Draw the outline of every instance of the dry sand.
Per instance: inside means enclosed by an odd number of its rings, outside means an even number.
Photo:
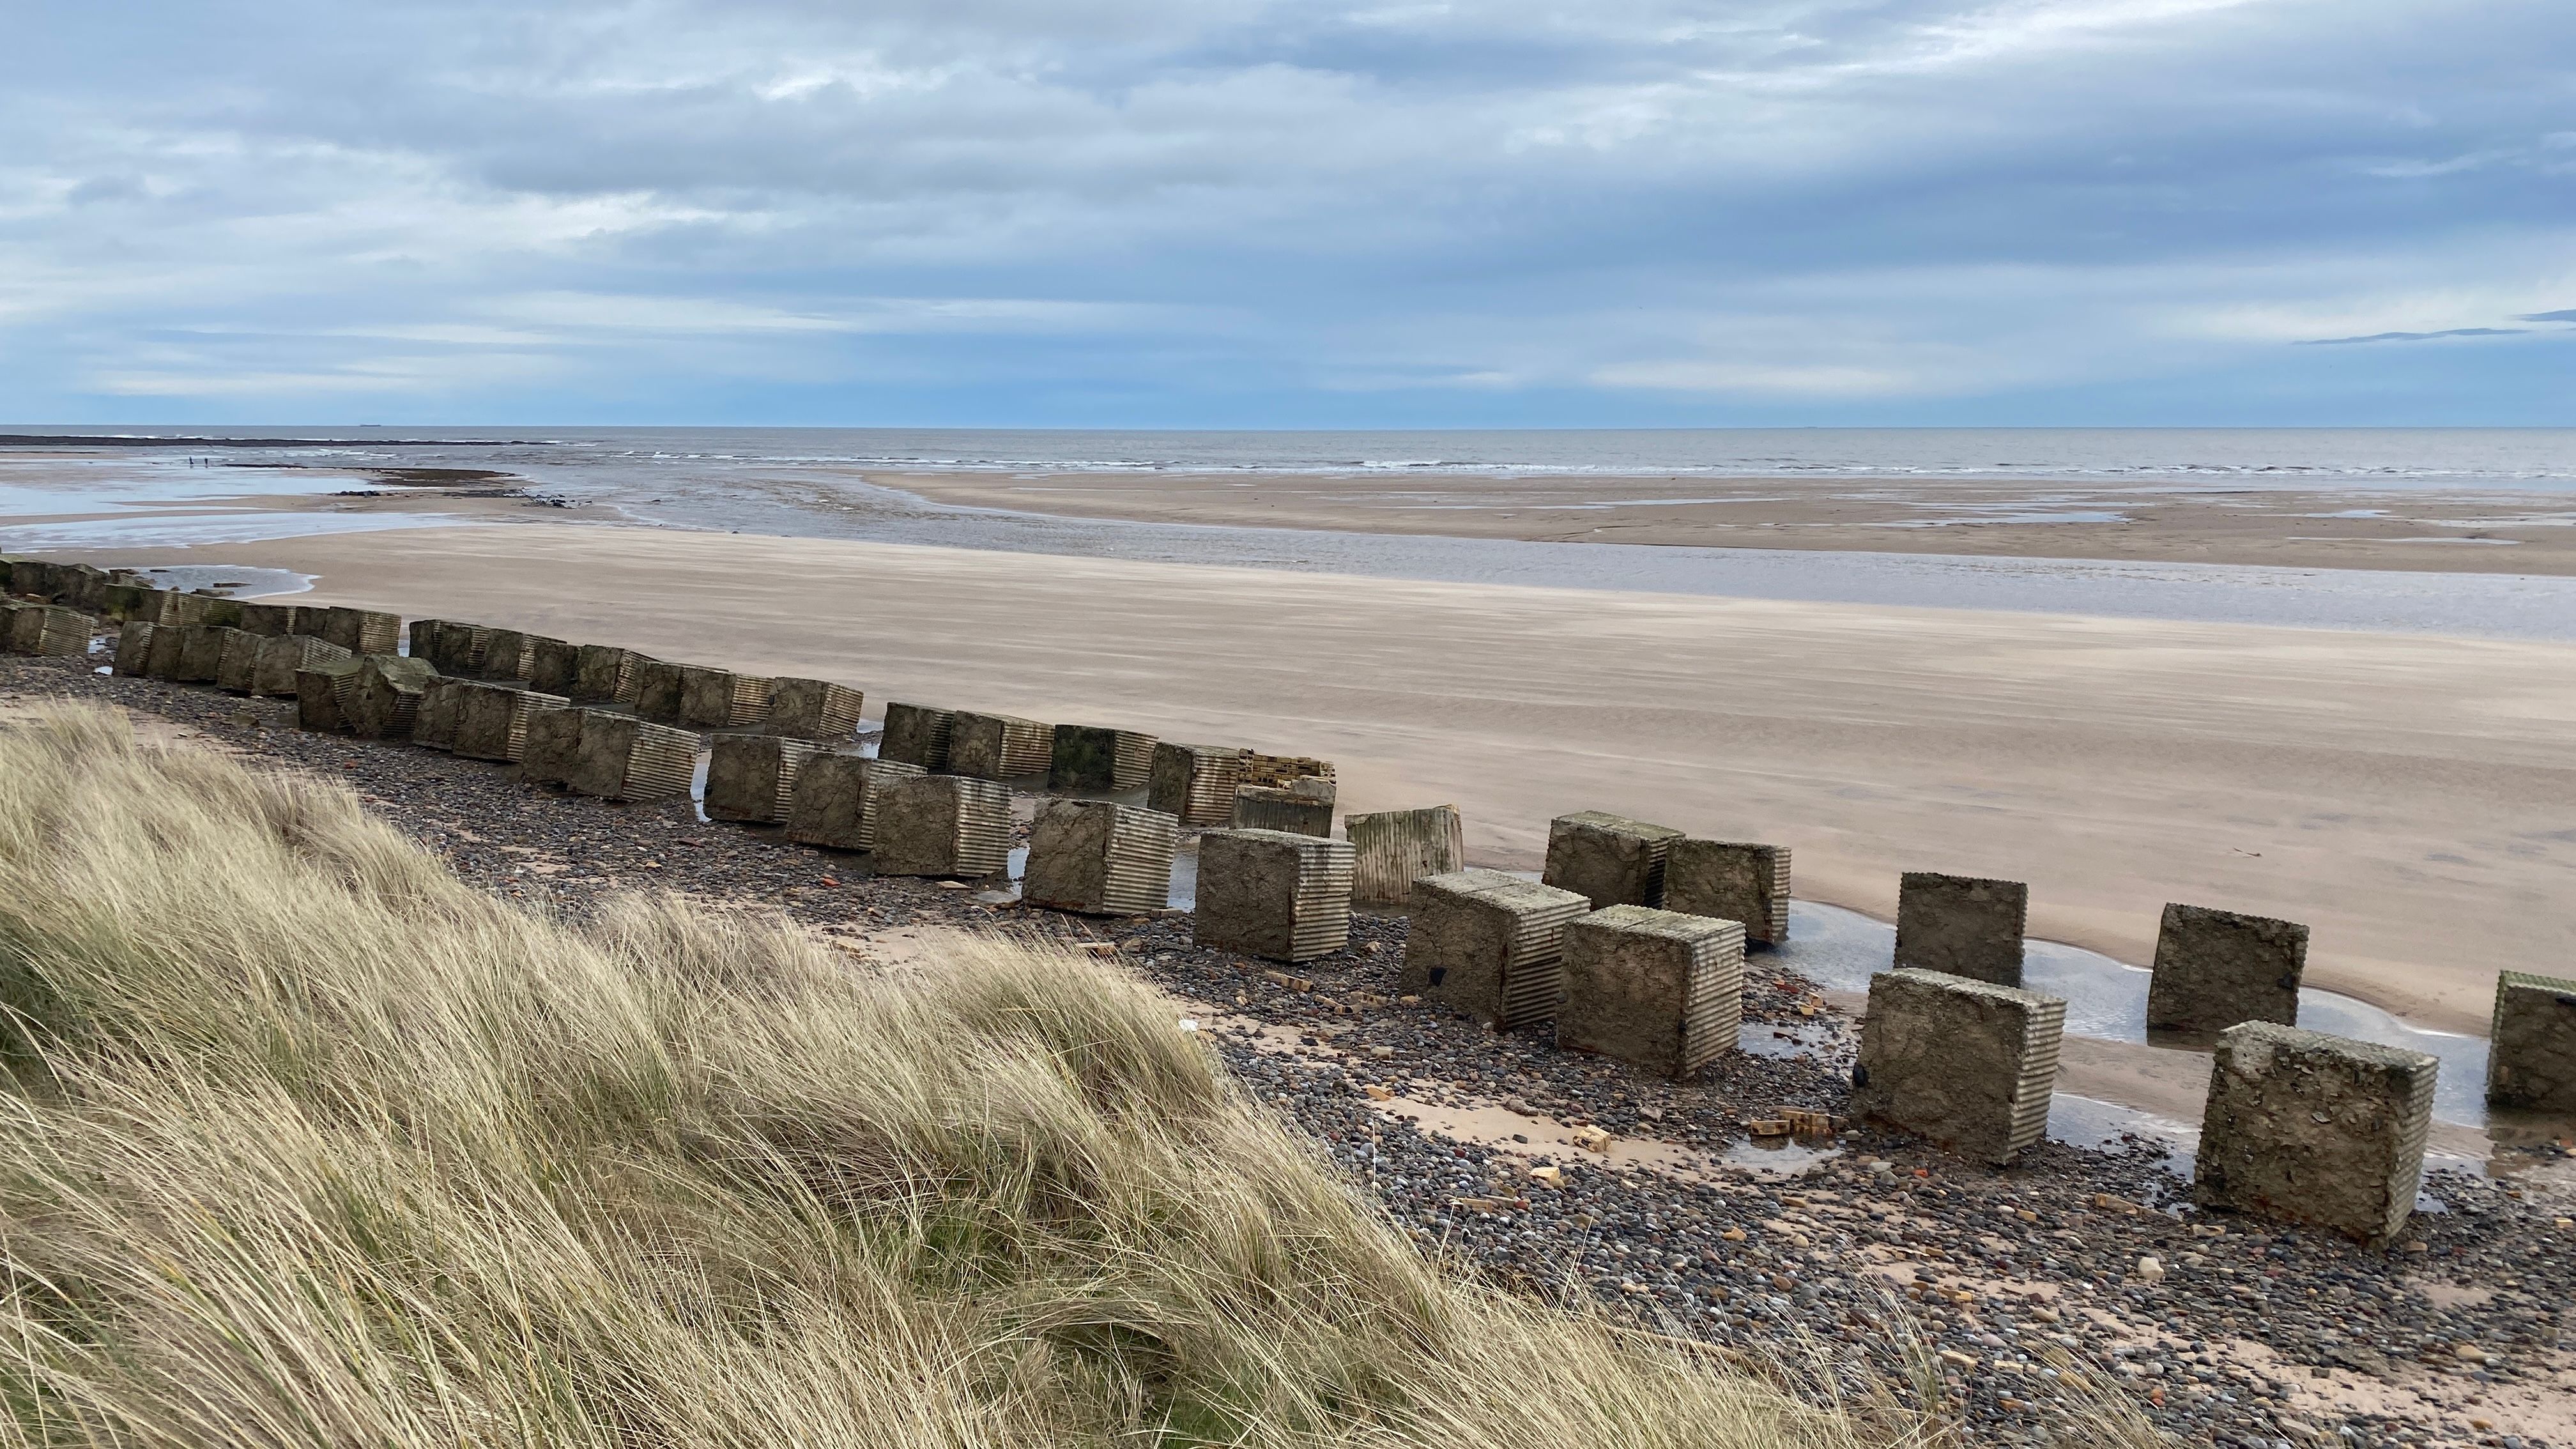
[[[413,530],[114,555],[118,561],[263,563],[321,575],[318,597],[632,645],[673,658],[840,679],[867,689],[873,714],[893,697],[1326,756],[1339,761],[1349,810],[1457,802],[1480,862],[1535,865],[1550,816],[1584,808],[1629,812],[1698,832],[1792,844],[1801,895],[1887,916],[1900,870],[1926,868],[2029,880],[2033,932],[2143,964],[2165,900],[2197,902],[2299,919],[2314,926],[2310,979],[2437,1028],[2481,1032],[2497,968],[2562,970],[2576,947],[2575,645],[2147,621],[1428,583],[815,540],[565,524]]]

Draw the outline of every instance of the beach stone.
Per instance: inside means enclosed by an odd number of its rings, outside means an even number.
[[[1053,729],[1048,777],[1050,789],[1061,791],[1126,791],[1149,786],[1157,740],[1153,735],[1098,726],[1058,725]]]
[[[923,768],[911,763],[844,752],[826,752],[807,758],[797,771],[785,832],[788,839],[801,844],[850,851],[871,851],[875,845],[878,814],[884,789],[896,781],[923,776]]]
[[[564,784],[578,762],[583,726],[582,709],[570,706],[533,711],[528,715],[521,762],[522,778],[536,783]],[[415,739],[420,738],[430,714],[432,692],[425,692],[421,721],[415,725]]]
[[[2067,1003],[2011,987],[1915,968],[1901,967],[1872,977],[1850,1104],[1853,1113],[1919,1136],[1957,1155],[1996,1165],[2008,1163],[2045,1134]]]
[[[879,875],[974,879],[1001,873],[1007,869],[1012,824],[1010,791],[997,781],[951,775],[924,775],[890,782],[878,797],[872,868]]]
[[[576,648],[576,678],[568,696],[578,702],[632,704],[636,697],[638,664],[643,657],[624,647],[601,645],[581,645]]]
[[[862,690],[828,681],[804,678],[780,678],[773,680],[768,709],[762,728],[771,734],[835,744],[853,739],[861,721],[865,700]]]
[[[341,708],[349,730],[362,738],[397,739],[409,737],[426,681],[437,676],[428,662],[390,653],[360,655],[353,687],[341,690]]]
[[[577,792],[613,800],[645,802],[687,795],[693,785],[699,747],[698,736],[689,731],[600,708],[578,709],[582,719],[579,740],[563,782]]]
[[[2499,976],[2492,1020],[2486,1095],[2491,1106],[2576,1115],[2576,981],[2508,970]]]
[[[953,711],[903,702],[890,702],[886,709],[879,751],[879,757],[933,771],[948,769],[954,715]]]
[[[259,648],[270,638],[243,629],[224,631],[214,680],[218,688],[228,692],[247,694],[252,693],[256,678],[256,664]]]
[[[159,626],[139,620],[128,620],[120,626],[112,667],[118,676],[141,676],[147,674],[151,639]]]
[[[2195,1168],[2193,1199],[2201,1205],[2335,1231],[2374,1245],[2390,1241],[2404,1228],[2417,1198],[2438,1070],[2436,1057],[2265,1021],[2230,1026],[2218,1036]]]
[[[1294,833],[1256,829],[1209,831],[1201,837],[1193,934],[1198,945],[1292,963],[1331,954],[1347,944],[1353,855],[1348,843]]]
[[[512,682],[492,681],[455,681],[450,693],[455,701],[455,722],[452,747],[458,756],[503,762],[518,762],[524,760],[528,722],[532,714],[568,708],[568,698],[543,693]]]
[[[958,710],[952,714],[948,748],[948,770],[959,775],[988,780],[1018,780],[1045,776],[1052,759],[1052,730],[1047,725],[1020,717]]]
[[[1244,762],[1250,752],[1239,748],[1157,742],[1150,769],[1148,803],[1151,809],[1175,816],[1188,828],[1224,827],[1231,823],[1236,792],[1243,783]]]
[[[245,632],[259,637],[276,637],[299,633],[299,606],[243,600],[239,606],[239,628]]]
[[[1284,787],[1242,786],[1237,789],[1231,821],[1232,828],[1282,831],[1328,838],[1332,832],[1335,802],[1333,781],[1324,777],[1303,777]]]
[[[227,626],[194,625],[182,632],[176,681],[186,683],[213,683],[217,676],[227,639],[242,632]]]
[[[305,730],[328,733],[342,733],[349,729],[339,702],[354,681],[360,667],[358,658],[352,655],[299,670],[295,676],[299,727]]]
[[[2148,996],[2146,1024],[2149,1029],[2212,1034],[2242,1022],[2263,1021],[2295,1026],[2309,932],[2304,924],[2170,902],[2163,909]]]
[[[2022,978],[2028,889],[2025,883],[1961,877],[1929,872],[1906,872],[1901,879],[1894,961],[1895,965],[1965,977],[2004,986],[2018,986]]]
[[[741,730],[760,723],[769,711],[772,680],[705,666],[681,666],[681,694],[680,725],[703,730]]]
[[[749,823],[784,823],[791,809],[801,766],[823,749],[818,742],[769,734],[721,733],[709,737],[710,757],[703,809],[710,818]]]
[[[1562,957],[1563,993],[1555,1012],[1555,1040],[1560,1048],[1592,1052],[1618,1059],[1672,1080],[1689,1080],[1711,1061],[1737,1046],[1743,1011],[1745,929],[1741,922],[1636,905],[1616,905],[1578,917],[1565,926]]]
[[[319,625],[299,614],[299,622],[309,631],[358,655],[379,655],[394,656],[402,636],[402,624],[399,615],[342,606],[322,608]]]
[[[1777,947],[1788,939],[1791,892],[1791,850],[1785,846],[1687,837],[1670,842],[1666,857],[1663,905],[1668,910],[1740,922],[1744,926],[1747,945]]]
[[[260,639],[253,675],[253,694],[272,697],[291,697],[297,694],[296,673],[303,669],[354,658],[348,652],[317,637],[298,634]]]
[[[1416,879],[1410,886],[1411,910],[1398,991],[1445,1003],[1500,1029],[1519,1029],[1545,1020],[1555,1014],[1562,992],[1562,947],[1567,924],[1591,910],[1584,896],[1494,870],[1471,868]]]
[[[97,630],[97,620],[75,608],[36,603],[18,608],[11,617],[8,644],[10,651],[22,655],[45,657],[65,657],[85,654]]]
[[[535,691],[571,699],[578,683],[580,647],[566,640],[545,636],[532,636],[530,644],[529,685]]]
[[[1672,842],[1684,837],[1683,831],[1602,812],[1586,811],[1559,817],[1551,822],[1543,880],[1547,884],[1583,894],[1596,910],[1615,904],[1661,905],[1667,853]]]
[[[1354,850],[1354,899],[1372,904],[1399,905],[1410,899],[1414,882],[1425,877],[1448,875],[1464,869],[1462,817],[1455,804],[1345,816],[1344,831]]]
[[[1091,914],[1139,914],[1166,909],[1180,824],[1175,817],[1149,809],[1107,801],[1054,800],[1042,807],[1033,823],[1021,897],[1027,905]]]
[[[685,693],[686,672],[691,666],[638,655],[634,663],[633,696],[632,706],[638,716],[648,721],[676,726],[681,722]]]

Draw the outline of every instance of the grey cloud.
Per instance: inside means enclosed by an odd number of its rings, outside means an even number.
[[[2576,309],[2562,310],[2518,315],[2516,320],[2532,322],[2545,322],[2576,323]]]
[[[2294,345],[2309,346],[2358,344],[2397,341],[2410,342],[2455,337],[2475,337],[2525,335],[2529,329],[2506,329],[2475,327],[2423,332],[2394,331],[2358,336],[2302,340]]]

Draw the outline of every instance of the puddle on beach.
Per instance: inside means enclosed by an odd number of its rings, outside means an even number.
[[[133,570],[153,580],[158,586],[181,591],[212,591],[228,597],[249,598],[309,592],[317,577],[282,569],[233,565],[178,565],[142,567]]]

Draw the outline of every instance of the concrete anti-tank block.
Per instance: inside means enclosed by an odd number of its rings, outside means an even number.
[[[1560,1000],[1563,935],[1567,924],[1591,909],[1583,896],[1490,869],[1467,869],[1416,879],[1410,889],[1411,913],[1398,989],[1446,1003],[1501,1029],[1525,1028],[1552,1017]]]
[[[1618,904],[1661,905],[1668,847],[1684,835],[1683,831],[1602,812],[1579,812],[1552,820],[1543,879],[1545,883],[1584,895],[1596,909]]]
[[[2499,978],[2494,1006],[2486,1094],[2493,1106],[2576,1115],[2576,981],[2519,972],[2503,972]]]
[[[1297,779],[1286,787],[1242,786],[1237,788],[1231,822],[1232,828],[1281,831],[1323,837],[1331,836],[1335,802],[1335,785],[1330,779],[1312,777]]]
[[[1021,898],[1027,905],[1094,914],[1138,914],[1166,909],[1180,825],[1174,817],[1145,808],[1105,801],[1054,800],[1040,810],[1033,824]]]
[[[970,879],[997,874],[1007,869],[1012,819],[1009,789],[995,781],[950,775],[926,775],[890,783],[879,796],[872,867],[878,875],[915,876]]]
[[[458,756],[501,762],[523,762],[529,722],[536,714],[569,708],[568,698],[547,694],[520,685],[495,681],[456,681],[453,692],[456,702],[455,729],[452,747]]]
[[[456,740],[459,714],[465,688],[484,683],[435,674],[424,682],[414,718],[411,741],[419,747],[452,752]]]
[[[520,630],[497,628],[489,632],[483,648],[478,678],[493,682],[526,682],[531,678],[535,643],[538,637]]]
[[[1663,904],[1667,910],[1740,922],[1744,926],[1747,946],[1779,946],[1788,939],[1791,892],[1791,851],[1787,846],[1688,838],[1671,842],[1666,857]]]
[[[710,736],[710,761],[703,805],[709,818],[748,823],[781,823],[786,819],[793,802],[798,775],[803,765],[823,748],[818,742],[767,734],[721,733]]]
[[[1556,1011],[1555,1036],[1558,1047],[1608,1055],[1673,1080],[1687,1080],[1739,1042],[1744,981],[1744,928],[1741,922],[1634,905],[1616,905],[1579,917],[1564,927],[1563,997]]]
[[[227,626],[196,625],[182,631],[176,681],[186,683],[213,683],[217,677],[226,640],[242,632]],[[26,615],[22,614],[19,627],[23,630]]]
[[[152,623],[136,620],[128,620],[120,626],[113,662],[114,673],[120,676],[140,676],[147,673],[151,639],[158,626]]]
[[[97,619],[77,609],[54,605],[29,605],[17,609],[11,619],[8,644],[12,653],[44,657],[66,657],[84,654],[97,631]]]
[[[239,607],[240,621],[237,627],[248,633],[262,637],[279,637],[303,632],[299,627],[300,611],[298,606],[244,600]]]
[[[341,690],[340,701],[346,725],[360,738],[407,739],[416,719],[422,691],[435,672],[428,662],[390,653],[360,655],[353,685]]]
[[[374,654],[395,655],[402,635],[402,622],[398,615],[343,606],[322,607],[318,624],[305,617],[312,606],[305,606],[299,613],[299,625],[330,642],[361,656]]]
[[[246,630],[227,631],[220,648],[215,681],[218,688],[227,692],[250,694],[255,682],[256,664],[259,648],[268,638]]]
[[[1244,763],[1249,753],[1246,749],[1157,742],[1150,769],[1148,804],[1153,809],[1179,818],[1186,828],[1222,828],[1231,823],[1236,793],[1243,783]]]
[[[568,697],[583,703],[632,705],[636,697],[638,661],[643,657],[621,646],[581,645],[576,649],[576,679]]]
[[[1455,805],[1437,806],[1345,816],[1344,828],[1355,854],[1354,898],[1372,904],[1401,904],[1410,899],[1413,883],[1422,878],[1450,874],[1464,869],[1462,819]]]
[[[1100,726],[1058,725],[1053,729],[1048,779],[1050,790],[1114,792],[1143,788],[1150,784],[1157,741],[1152,735]]]
[[[531,639],[529,685],[535,691],[572,699],[579,681],[580,647],[566,640],[540,636]]]
[[[1897,967],[1939,972],[2005,986],[2018,986],[2022,979],[2028,889],[2025,883],[1908,871],[1901,879],[1894,962]]]
[[[576,792],[635,803],[687,795],[693,782],[699,747],[698,735],[685,730],[602,709],[582,709],[581,735],[563,782]]]
[[[898,701],[889,703],[883,721],[879,757],[912,765],[928,772],[948,769],[954,718],[954,711]]]
[[[772,681],[767,714],[761,727],[766,733],[833,744],[849,741],[856,735],[866,700],[862,690],[824,680],[801,678],[778,678]]]
[[[785,833],[792,842],[838,850],[867,851],[874,849],[879,808],[885,788],[896,781],[923,776],[922,767],[905,762],[832,751],[810,757],[798,769]]]
[[[681,725],[702,730],[742,730],[758,724],[768,713],[772,687],[771,679],[702,666],[681,666]]]
[[[175,681],[179,670],[187,631],[192,626],[180,624],[164,624],[156,627],[149,639],[145,673],[154,678]]]
[[[2367,1243],[2384,1244],[2402,1230],[2417,1198],[2439,1062],[2424,1054],[2266,1022],[2232,1026],[2218,1036],[2195,1168],[2194,1199],[2200,1204],[2343,1233]]]
[[[577,764],[583,725],[583,710],[569,705],[559,708],[535,711],[528,716],[521,760],[522,778],[532,782],[563,785]],[[425,692],[421,720],[415,725],[415,740],[421,737],[432,709],[429,701],[435,693],[435,688]]]
[[[1201,837],[1193,928],[1196,944],[1282,961],[1301,961],[1330,954],[1347,944],[1353,859],[1348,843],[1268,830],[1210,831]]]
[[[346,732],[349,727],[343,714],[341,699],[348,693],[359,672],[360,662],[355,655],[299,669],[295,677],[299,727],[309,731],[332,733]]]
[[[2309,932],[2302,924],[2170,902],[2163,909],[2148,997],[2146,1025],[2150,1029],[2211,1034],[2250,1020],[2295,1025]]]
[[[959,775],[988,780],[1019,780],[1045,776],[1052,760],[1052,728],[1039,722],[1012,716],[958,710],[952,716],[948,747],[948,770]]]
[[[1902,968],[1873,976],[1850,1104],[1854,1113],[1920,1136],[1957,1155],[1999,1166],[2041,1139],[2046,1128],[2065,1015],[2066,1002],[2013,988],[1925,970]]]
[[[668,661],[639,656],[634,661],[632,707],[638,716],[648,721],[668,725],[678,725],[681,721],[685,695],[686,671],[691,667]]]
[[[261,639],[254,669],[253,693],[269,697],[293,697],[297,692],[295,673],[303,669],[353,658],[348,652],[317,637],[298,634]]]

